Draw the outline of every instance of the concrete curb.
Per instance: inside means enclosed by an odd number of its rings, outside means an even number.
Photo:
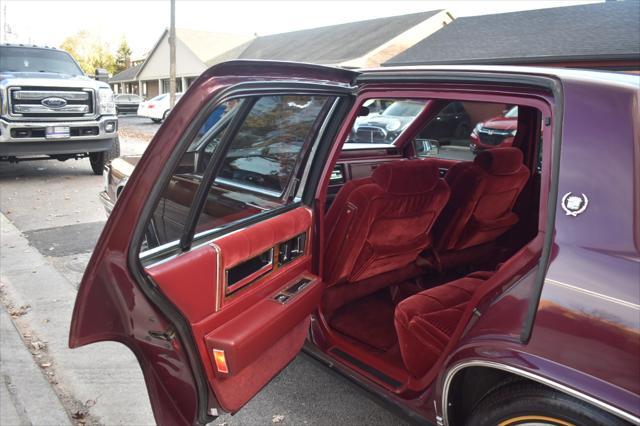
[[[38,367],[20,337],[19,333],[6,310],[0,307],[0,333],[2,337],[2,348],[0,352],[0,393],[3,393],[0,414],[0,424],[7,425],[27,424],[32,425],[70,425],[71,423],[63,406]]]
[[[3,291],[14,306],[30,305],[30,310],[19,319],[25,322],[31,331],[43,341],[52,361],[52,370],[55,374],[57,394],[66,394],[69,398],[61,397],[70,412],[80,411],[87,423],[97,423],[111,425],[148,425],[155,424],[142,374],[134,355],[121,344],[109,342],[95,344],[71,351],[68,347],[68,333],[76,292],[75,288],[39,253],[4,215],[0,214],[0,278],[4,284]]]

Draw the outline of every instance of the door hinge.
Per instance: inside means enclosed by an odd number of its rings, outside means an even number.
[[[149,335],[154,338],[170,342],[175,338],[176,334],[174,330],[172,329],[168,329],[164,331],[149,331]]]

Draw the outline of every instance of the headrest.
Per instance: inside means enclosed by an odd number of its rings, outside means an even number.
[[[385,192],[396,194],[411,194],[422,193],[430,191],[435,187],[439,179],[438,167],[431,159],[419,160],[400,161],[396,161],[382,164],[374,170],[372,177],[374,182],[385,190]]]
[[[523,155],[521,150],[513,147],[504,147],[502,148],[495,148],[480,152],[475,158],[474,163],[489,173],[495,175],[509,175],[518,171],[523,164]]]

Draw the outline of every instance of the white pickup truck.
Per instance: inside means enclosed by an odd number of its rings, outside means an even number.
[[[118,125],[113,93],[108,84],[87,77],[73,58],[66,52],[53,48],[11,44],[0,44],[0,161],[16,162],[21,160],[56,159],[60,161],[89,157],[93,172],[99,175],[103,173],[104,167],[110,160],[119,156]]]

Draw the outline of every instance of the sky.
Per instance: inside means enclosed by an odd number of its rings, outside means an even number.
[[[228,33],[264,35],[375,18],[441,9],[446,9],[457,17],[517,11],[598,2],[594,1],[550,0],[528,1],[523,0],[471,1],[466,0],[378,1],[264,1],[232,1],[176,0],[176,27]],[[95,33],[115,51],[122,37],[126,37],[135,57],[141,55],[151,49],[165,28],[169,27],[170,0],[43,0],[0,0],[0,41],[7,42],[58,46],[65,38],[82,30],[89,30]]]

